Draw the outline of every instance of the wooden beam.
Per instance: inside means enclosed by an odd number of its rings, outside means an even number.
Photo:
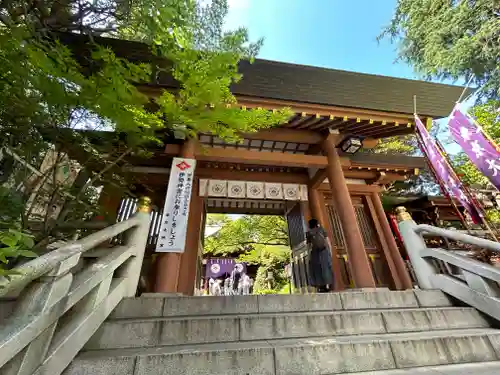
[[[309,187],[315,189],[319,187],[327,177],[327,173],[326,169],[319,169],[311,179],[309,183]]]
[[[358,179],[372,179],[376,178],[376,171],[368,171],[348,170],[344,170],[344,176],[345,178]]]
[[[243,138],[254,140],[275,141],[279,141],[283,142],[292,143],[315,144],[320,142],[323,140],[323,136],[319,133],[312,131],[299,129],[281,128],[272,128],[263,130],[253,133],[243,133],[239,135]]]
[[[255,181],[275,183],[308,184],[309,180],[309,176],[305,173],[268,172],[247,171],[213,168],[196,168],[195,175],[200,178],[207,179],[233,180],[240,181]],[[145,173],[136,172],[138,182],[145,183],[145,184],[149,183],[155,185],[166,185],[168,182],[168,173],[145,174]]]
[[[213,168],[200,168],[195,170],[195,174],[201,178],[226,180],[247,181],[255,181],[275,183],[284,183],[307,184],[309,180],[308,174],[290,173],[261,172],[253,171],[232,170]]]
[[[323,148],[322,143],[317,143],[319,144],[315,144],[309,147],[308,151],[307,149],[307,154],[312,155],[316,155],[321,152]]]
[[[310,114],[317,114],[321,116],[327,116],[355,118],[377,121],[381,121],[406,123],[412,120],[413,116],[411,114],[395,113],[381,111],[362,109],[358,109],[335,106],[314,104],[309,104],[282,100],[236,95],[239,106],[246,106],[247,108],[258,107],[271,110],[285,107],[289,107],[295,112]]]
[[[375,185],[351,184],[347,184],[347,185],[349,192],[354,193],[363,193],[361,194],[369,193],[378,192],[382,191],[382,187]],[[328,183],[324,183],[320,185],[319,190],[327,193],[331,191],[330,185]]]
[[[281,153],[262,151],[255,151],[240,149],[234,149],[212,148],[208,147],[198,148],[196,154],[196,159],[202,161],[237,163],[255,165],[280,166],[306,168],[325,168],[328,164],[326,156]],[[179,154],[181,147],[180,145],[168,144],[165,149],[165,154],[175,156]],[[346,167],[350,166],[350,160],[346,158],[341,158],[342,166]]]
[[[236,207],[207,207],[207,213],[221,213],[230,214],[253,215],[277,215],[281,216],[284,215],[285,211],[284,209],[266,208],[250,208],[240,207],[242,208]]]
[[[384,184],[384,180],[385,181],[387,176],[385,172],[378,172],[378,176],[374,182],[372,183],[376,185],[380,184]]]
[[[327,141],[331,139],[335,145],[336,145],[340,144],[344,137],[344,135],[335,132],[331,132],[327,135],[322,137],[322,142],[321,142],[309,147],[307,154],[314,155],[315,155],[323,151],[323,143],[325,140]]]
[[[249,96],[235,95],[239,106],[244,106],[248,108],[256,108],[258,107],[271,110],[280,108],[289,107],[296,113],[304,113],[305,116],[309,115],[331,116],[339,118],[347,117],[350,118],[360,118],[364,120],[395,122],[405,123],[413,121],[413,114],[396,113],[364,109],[357,109],[345,107],[315,104],[309,104],[283,100],[262,98]],[[138,88],[141,93],[151,97],[159,97],[166,88],[154,87],[147,85],[139,85]],[[168,91],[175,92],[175,89],[170,88]]]
[[[373,183],[375,185],[385,185],[391,183],[395,181],[404,181],[408,179],[408,175],[402,175],[394,173],[378,172],[378,176]]]
[[[371,138],[365,138],[362,142],[363,148],[366,149],[370,149],[374,148],[378,145],[379,141],[379,139]]]

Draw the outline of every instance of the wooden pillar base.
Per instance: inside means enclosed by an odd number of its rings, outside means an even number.
[[[199,181],[196,177],[193,182],[193,191],[190,205],[190,209],[187,230],[187,234],[185,251],[181,257],[180,270],[178,284],[178,291],[185,295],[193,295],[195,287],[196,273],[197,264],[203,215],[203,202],[202,198],[198,196],[198,191]]]
[[[382,228],[384,236],[398,276],[403,289],[413,289],[413,284],[405,263],[402,257],[396,242],[382,204],[379,193],[372,193],[371,199],[379,222]]]
[[[156,275],[157,274],[154,292],[157,293],[177,293],[178,285],[178,280],[180,268],[182,253],[160,253],[156,261],[157,265]]]

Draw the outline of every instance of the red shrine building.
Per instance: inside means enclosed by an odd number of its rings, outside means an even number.
[[[380,140],[390,137],[409,135],[415,132],[413,116],[413,97],[417,96],[419,117],[429,120],[447,116],[463,88],[455,86],[276,62],[257,59],[253,64],[243,63],[240,70],[243,75],[242,81],[231,88],[242,110],[261,108],[271,111],[286,107],[292,108],[294,114],[288,121],[274,128],[243,135],[240,143],[228,143],[211,134],[201,134],[189,139],[176,138],[173,134],[167,137],[164,146],[151,149],[152,158],[128,158],[129,171],[153,202],[150,247],[143,270],[148,291],[192,295],[200,277],[204,223],[207,213],[262,214],[285,215],[288,222],[295,280],[299,288],[307,285],[307,252],[304,245],[307,220],[315,217],[326,230],[334,247],[332,255],[336,289],[385,286],[395,290],[411,288],[412,282],[391,230],[381,200],[385,185],[417,175],[426,164],[423,158],[400,155],[388,155],[372,152]],[[181,251],[157,252],[165,225],[170,225],[163,208],[173,204],[185,213],[185,228],[174,241],[182,242]],[[103,40],[112,45],[118,56],[129,56],[135,60],[146,51],[139,43]],[[158,75],[156,81],[142,87],[143,91],[154,98],[164,90],[176,89],[171,78]],[[112,187],[104,187],[101,202],[111,212],[118,212],[122,197],[113,193]],[[188,205],[175,195],[169,181],[179,183],[181,177],[184,190],[189,188]],[[190,165],[180,176],[174,157]],[[172,198],[173,202],[164,204],[167,190]],[[123,201],[120,216],[124,217]]]

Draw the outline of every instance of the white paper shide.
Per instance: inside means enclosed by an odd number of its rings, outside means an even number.
[[[156,247],[156,252],[172,252],[183,253],[185,249],[185,244],[192,188],[196,161],[192,159],[178,158],[174,158],[172,164],[170,176],[165,201],[160,229],[159,235]]]

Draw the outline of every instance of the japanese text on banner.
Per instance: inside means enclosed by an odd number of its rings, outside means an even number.
[[[185,249],[185,243],[187,231],[187,226],[194,174],[196,161],[192,159],[178,158],[174,158],[172,164],[167,192],[166,196],[158,239],[156,247],[156,252],[177,252],[182,253]]]

